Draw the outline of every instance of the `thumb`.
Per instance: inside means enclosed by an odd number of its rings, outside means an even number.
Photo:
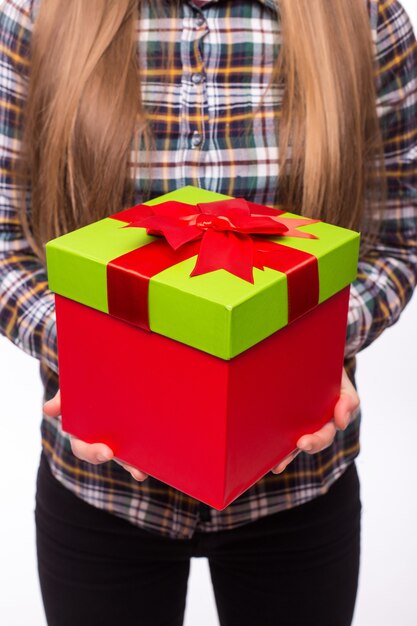
[[[340,396],[334,411],[334,420],[337,427],[343,429],[347,427],[353,414],[359,406],[360,402],[359,397],[355,388],[348,377],[344,368],[342,376]]]
[[[61,404],[60,391],[59,389],[55,396],[51,399],[44,403],[43,408],[45,414],[51,417],[58,417],[61,412]]]

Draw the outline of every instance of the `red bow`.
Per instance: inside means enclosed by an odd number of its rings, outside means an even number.
[[[289,236],[294,237],[316,239],[315,235],[297,230],[301,226],[313,224],[319,220],[276,217],[283,212],[237,198],[234,199],[191,205],[173,201],[166,202],[152,206],[142,205],[138,208],[144,216],[124,226],[146,228],[147,234],[164,236],[171,247],[176,250],[188,242],[202,239],[196,264],[190,275],[194,276],[221,269],[225,270],[253,284],[253,267],[260,269],[276,266],[276,255],[280,253],[278,246],[259,235]]]

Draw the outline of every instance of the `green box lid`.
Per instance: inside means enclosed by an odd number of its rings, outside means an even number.
[[[288,307],[287,278],[284,273],[271,269],[254,269],[254,285],[222,269],[198,276],[189,276],[197,260],[195,256],[163,270],[150,279],[148,298],[149,324],[152,331],[189,345],[223,359],[230,359],[243,352],[288,324]],[[46,253],[49,287],[54,292],[108,314],[107,264],[116,258],[155,241],[143,228],[124,228],[122,211],[118,218],[108,217],[52,240],[46,244]],[[360,236],[357,232],[322,222],[302,226],[300,230],[316,235],[318,239],[308,239],[293,237],[267,237],[273,241],[312,254],[317,258],[319,277],[319,304],[351,283],[356,278]],[[172,200],[192,205],[231,198],[226,196],[191,186],[187,186],[144,203],[150,206]],[[281,218],[301,217],[286,212]]]

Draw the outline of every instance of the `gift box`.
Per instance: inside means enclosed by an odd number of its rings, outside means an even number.
[[[49,287],[55,294],[63,429],[87,442],[105,442],[118,457],[150,475],[219,510],[226,507],[295,448],[298,438],[323,426],[331,417],[340,392],[350,283],[356,277],[359,243],[358,232],[189,186],[98,221],[48,242],[46,248]]]

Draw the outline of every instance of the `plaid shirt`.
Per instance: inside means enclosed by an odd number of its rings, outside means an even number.
[[[185,185],[198,185],[220,193],[243,196],[255,202],[276,206],[278,163],[273,117],[281,95],[276,88],[269,91],[261,102],[276,57],[280,35],[279,17],[273,0],[222,0],[196,3],[183,1],[176,16],[161,18],[152,13],[151,2],[145,1],[138,29],[144,98],[155,137],[152,186],[152,197]],[[346,364],[353,377],[355,354],[367,346],[396,321],[412,295],[417,278],[417,48],[410,21],[396,0],[367,0],[377,62],[378,111],[382,127],[390,196],[383,215],[383,230],[374,248],[359,261],[358,274],[351,290],[346,347]],[[71,452],[68,437],[62,432],[59,420],[42,416],[42,446],[55,477],[85,501],[121,517],[142,528],[176,538],[189,538],[195,530],[212,531],[234,527],[305,502],[325,492],[355,458],[359,450],[359,415],[345,432],[338,432],[333,445],[317,455],[300,454],[281,476],[269,473],[222,511],[214,510],[151,477],[138,484],[115,461],[96,466],[78,460]],[[28,81],[30,40],[36,6],[28,0],[3,0],[0,4],[0,331],[23,350],[39,359],[46,400],[58,389],[58,372],[53,294],[48,289],[45,268],[25,241],[16,213],[17,193],[12,173],[13,161],[20,152],[22,113]],[[174,65],[167,84],[162,62],[161,41],[176,41]],[[136,179],[137,203],[142,200],[143,179]],[[246,122],[254,119],[250,134],[246,133]],[[30,190],[27,195],[27,208],[30,212]]]

